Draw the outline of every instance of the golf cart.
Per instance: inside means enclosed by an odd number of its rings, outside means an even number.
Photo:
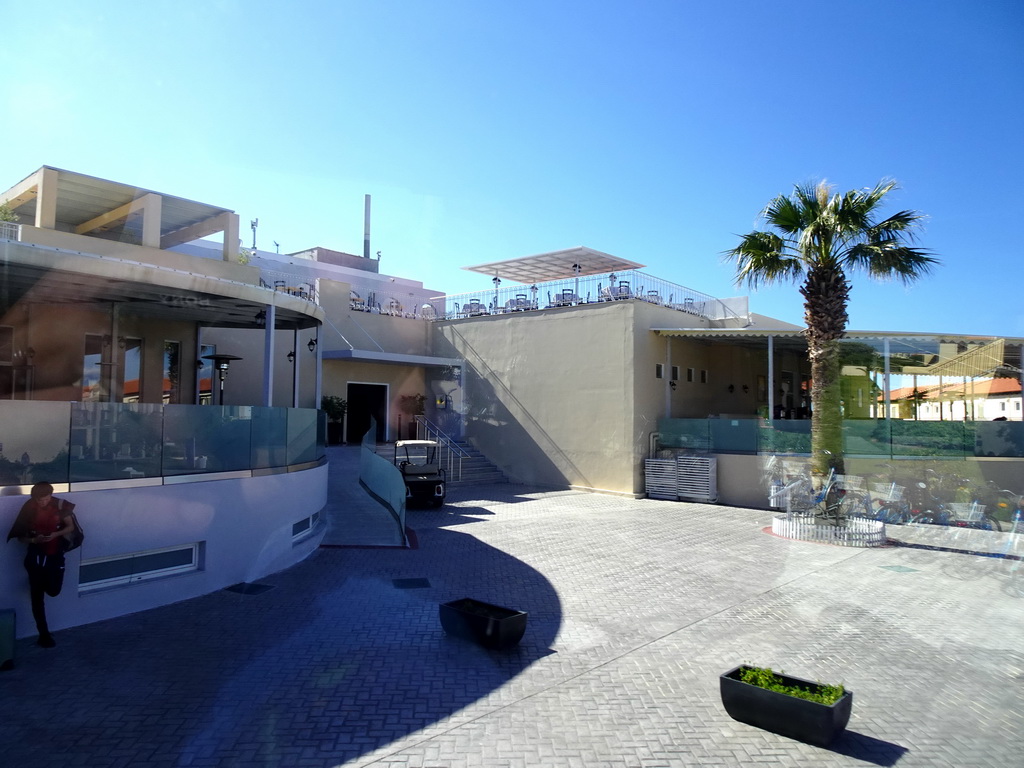
[[[394,465],[400,469],[406,488],[406,501],[428,504],[440,508],[444,503],[446,491],[446,471],[438,466],[439,444],[432,440],[400,440],[395,443]]]

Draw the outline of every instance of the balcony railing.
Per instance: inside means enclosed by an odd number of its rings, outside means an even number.
[[[0,222],[0,239],[16,240],[20,240],[20,224],[9,222]]]
[[[443,313],[439,313],[438,319],[450,319],[536,310],[632,299],[651,303],[710,320],[719,320],[748,317],[746,298],[723,300],[638,271],[627,271],[542,282],[528,286],[520,284],[502,288],[499,283],[495,289],[441,297],[432,300],[432,304],[443,302]]]

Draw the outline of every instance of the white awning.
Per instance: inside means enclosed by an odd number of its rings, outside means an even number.
[[[466,267],[464,269],[522,284],[526,284],[620,271],[626,271],[643,268],[645,265],[623,259],[585,247],[580,247]]]

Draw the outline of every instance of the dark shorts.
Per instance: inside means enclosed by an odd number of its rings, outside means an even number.
[[[30,585],[33,589],[40,589],[53,598],[60,594],[62,588],[65,570],[65,559],[63,553],[48,555],[37,554],[30,551],[25,559],[24,564],[28,573]]]

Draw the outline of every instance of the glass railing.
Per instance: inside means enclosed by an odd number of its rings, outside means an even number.
[[[975,457],[1024,458],[1024,423],[1005,421],[981,422],[961,421],[953,422],[909,421],[895,420],[847,420],[843,422],[844,450],[847,455],[861,456],[898,457],[921,456],[958,458]],[[660,419],[658,448],[679,448],[704,452],[749,454],[768,453],[810,454],[810,420],[766,420],[752,419]]]
[[[282,467],[317,461],[325,455],[326,422],[323,413],[313,409],[226,406],[0,401],[0,485],[25,485],[45,480],[51,483],[105,481]]]

